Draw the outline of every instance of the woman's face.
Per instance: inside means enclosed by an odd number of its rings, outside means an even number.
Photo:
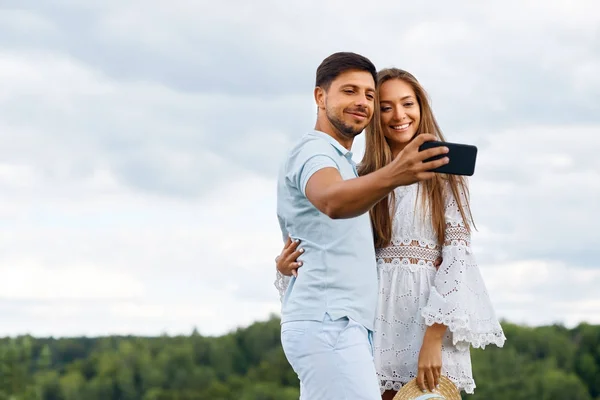
[[[396,153],[404,148],[413,138],[417,132],[420,122],[420,108],[414,91],[411,85],[404,81],[399,79],[390,79],[381,85],[379,91],[381,118],[381,123],[384,134],[393,152]]]

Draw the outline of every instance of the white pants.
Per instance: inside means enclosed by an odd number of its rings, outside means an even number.
[[[300,400],[380,400],[381,396],[373,359],[372,340],[372,333],[359,323],[347,318],[342,318],[334,321],[326,314],[323,322],[313,321],[292,321],[283,323],[281,327],[281,337],[283,349],[290,364],[300,379]]]

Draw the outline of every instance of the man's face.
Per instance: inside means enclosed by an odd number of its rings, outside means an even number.
[[[341,74],[332,82],[330,87],[325,93],[324,99],[326,116],[330,123],[335,128],[346,138],[353,138],[359,134],[365,129],[372,117],[375,104],[375,83],[371,74],[365,71],[350,70]]]

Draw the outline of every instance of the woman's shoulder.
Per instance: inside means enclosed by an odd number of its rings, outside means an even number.
[[[422,213],[423,205],[421,201],[418,201],[420,188],[418,183],[410,185],[398,187],[394,189],[394,202],[392,208],[393,219],[402,225],[408,224],[411,225],[416,223],[414,217],[415,213]]]
[[[419,191],[419,183],[409,185],[405,186],[399,186],[394,189],[394,194],[396,211],[399,209],[409,208],[414,209],[415,202]]]

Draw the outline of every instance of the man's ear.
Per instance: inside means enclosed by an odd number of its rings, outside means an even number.
[[[318,86],[314,88],[314,95],[315,101],[319,109],[325,109],[326,97],[326,91],[322,88]]]

